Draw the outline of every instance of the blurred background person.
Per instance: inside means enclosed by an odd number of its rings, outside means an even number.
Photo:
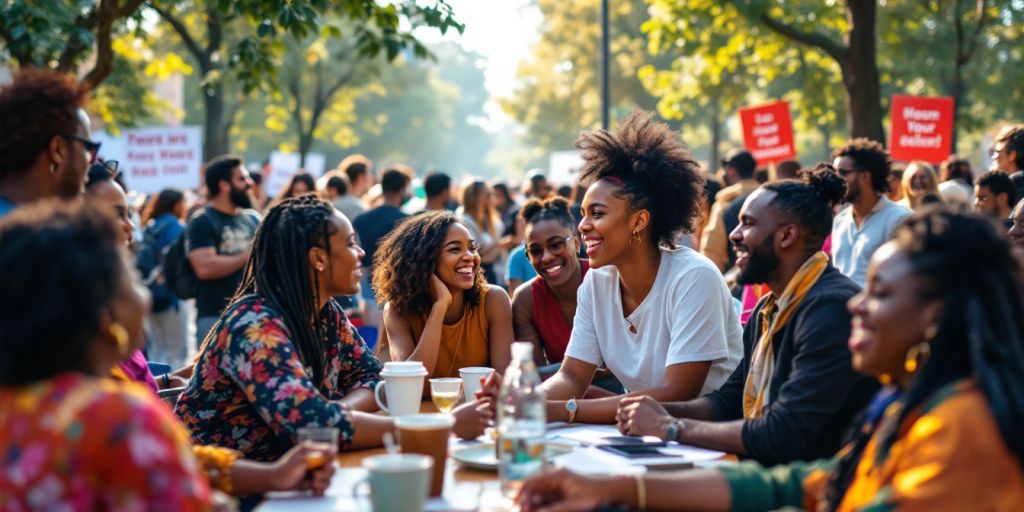
[[[716,196],[700,241],[700,252],[714,263],[723,274],[732,267],[735,260],[735,256],[727,236],[738,223],[738,214],[744,200],[752,192],[758,188],[759,184],[754,178],[757,163],[752,154],[744,150],[734,149],[721,162],[724,172],[726,183],[733,183],[720,190]]]
[[[903,175],[908,165],[902,162],[892,162],[890,170],[887,177],[888,188],[886,192],[887,198],[893,202],[898,202],[904,199],[902,184]]]
[[[923,161],[913,161],[907,167],[903,174],[900,185],[903,198],[897,203],[911,210],[915,210],[921,207],[926,195],[939,196],[938,180],[935,172],[931,165]]]
[[[1012,224],[1008,232],[1008,237],[1011,243],[1018,251],[1021,257],[1024,257],[1024,199],[1019,200],[1011,214]]]
[[[1000,171],[990,171],[979,177],[975,185],[974,210],[992,219],[1001,223],[1008,229],[1012,224],[1010,217],[1012,206],[1016,204],[1016,188],[1006,172]]]
[[[965,208],[969,208],[973,202],[973,172],[969,161],[956,155],[951,155],[939,165],[939,191],[944,201]]]
[[[407,174],[396,168],[390,168],[383,173],[381,180],[382,200],[380,205],[360,215],[352,223],[357,234],[359,242],[365,252],[362,262],[363,272],[360,293],[364,302],[362,315],[364,324],[381,328],[381,314],[372,282],[375,255],[381,240],[409,215],[402,212],[401,207],[405,201],[410,180]]]
[[[454,210],[452,207],[452,196],[451,192],[452,184],[452,180],[450,176],[443,172],[435,171],[427,175],[424,180],[424,191],[426,196],[425,211],[431,211]]]
[[[191,344],[187,342],[188,315],[180,300],[166,284],[163,277],[164,251],[182,235],[185,227],[186,195],[179,189],[164,189],[150,199],[141,217],[144,230],[137,254],[137,266],[152,298],[152,306],[148,317],[151,337],[146,350],[149,360],[168,364],[173,368],[179,368],[189,361],[194,353]]]
[[[1003,127],[997,134],[991,152],[992,165],[991,170],[1004,171],[1010,178],[1017,190],[1016,195],[1024,198],[1024,125],[1016,124]]]
[[[501,243],[500,234],[503,230],[503,226],[494,205],[493,192],[485,181],[478,179],[468,178],[462,185],[460,194],[462,203],[456,213],[470,231],[471,237],[476,242],[481,260],[481,265],[486,281],[491,284],[504,285],[504,281],[498,279],[498,270],[504,276],[505,253]]]
[[[363,197],[374,184],[373,167],[372,161],[360,154],[353,154],[343,159],[338,165],[337,169],[346,175],[348,182],[348,193],[334,205],[353,223],[356,218],[368,209],[367,203],[363,201]]]

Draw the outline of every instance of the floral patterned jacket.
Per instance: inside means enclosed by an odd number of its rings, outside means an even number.
[[[348,321],[339,305],[332,299],[325,308],[324,315],[329,326],[337,326],[325,341],[327,363],[320,383],[312,381],[313,372],[304,367],[282,316],[260,295],[250,295],[237,300],[224,313],[214,327],[215,335],[201,350],[191,381],[178,400],[175,411],[191,431],[193,442],[198,445],[217,445],[239,450],[249,459],[268,461],[279,457],[295,444],[296,429],[306,426],[335,426],[339,428],[341,449],[350,444],[354,427],[339,400],[358,388],[372,389],[380,379],[381,363],[372,353]]]

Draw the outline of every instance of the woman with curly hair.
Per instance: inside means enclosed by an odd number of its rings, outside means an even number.
[[[648,395],[659,401],[688,400],[717,389],[733,371],[742,356],[741,329],[736,309],[720,271],[709,259],[688,248],[674,246],[679,231],[691,231],[699,212],[703,183],[698,165],[667,125],[653,121],[653,114],[637,111],[625,119],[617,132],[601,131],[583,134],[576,142],[584,161],[580,180],[590,184],[582,202],[583,218],[579,225],[591,267],[579,290],[577,310],[565,358],[559,371],[542,385],[548,400],[547,415],[549,421],[612,423],[622,395],[581,401],[598,368],[604,363],[632,395]],[[493,377],[486,390],[493,393],[500,378]]]
[[[375,258],[373,284],[380,301],[385,302],[384,321],[391,359],[421,361],[432,377],[458,377],[460,367],[488,366],[502,372],[511,361],[510,347],[513,340],[511,304],[506,291],[496,286],[488,285],[483,276],[477,242],[465,225],[450,212],[427,212],[404,221],[382,241]]]
[[[559,510],[591,510],[607,504],[625,505],[629,509],[762,511],[793,508],[834,512],[897,510],[958,511],[966,510],[1019,511],[1024,503],[1024,320],[1020,262],[1012,256],[1008,242],[989,220],[973,214],[960,214],[941,207],[916,212],[897,226],[893,238],[874,252],[868,270],[868,287],[847,303],[853,318],[849,344],[854,369],[885,384],[866,409],[851,442],[832,459],[764,468],[752,462],[709,470],[642,477],[589,478],[566,472],[545,475],[524,484],[520,498],[525,510],[549,509],[555,501]]]

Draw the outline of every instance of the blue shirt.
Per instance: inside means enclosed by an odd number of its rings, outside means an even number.
[[[16,205],[13,203],[3,198],[0,198],[0,218],[4,217],[14,209]]]
[[[524,245],[520,245],[514,249],[510,254],[506,270],[505,281],[518,280],[522,283],[531,279],[537,275],[526,254]]]
[[[833,225],[831,247],[833,265],[844,275],[851,279],[862,288],[866,288],[866,273],[871,256],[881,245],[889,240],[897,224],[911,213],[909,209],[893,202],[883,195],[875,206],[858,227],[854,219],[852,206],[848,206],[835,216]]]

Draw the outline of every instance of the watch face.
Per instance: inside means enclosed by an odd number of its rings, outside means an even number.
[[[575,399],[571,400],[566,403],[566,409],[571,412],[573,412],[577,410],[577,404],[575,400]]]

